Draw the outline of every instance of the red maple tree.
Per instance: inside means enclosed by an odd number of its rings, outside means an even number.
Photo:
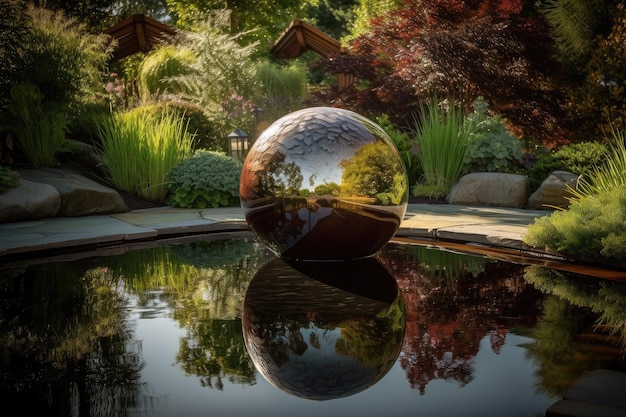
[[[339,92],[334,104],[367,114],[387,113],[396,123],[410,124],[420,104],[428,101],[432,95],[462,97],[469,106],[477,96],[483,96],[488,102],[491,109],[508,120],[511,129],[520,136],[533,137],[548,146],[571,141],[571,128],[576,122],[567,109],[568,100],[555,82],[561,72],[561,66],[553,58],[552,41],[545,19],[521,0],[406,0],[402,8],[373,20],[371,32],[355,39],[351,44],[350,53],[334,57],[325,64],[329,72],[353,74],[357,80],[354,85]]]

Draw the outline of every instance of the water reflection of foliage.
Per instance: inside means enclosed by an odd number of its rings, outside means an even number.
[[[140,306],[153,304],[153,297],[162,297],[159,301],[165,303],[171,311],[172,317],[186,329],[186,335],[181,339],[176,361],[186,373],[199,376],[203,385],[210,388],[223,389],[223,378],[227,377],[232,382],[244,384],[255,384],[254,368],[245,350],[241,328],[241,307],[246,288],[254,273],[269,257],[269,253],[254,240],[237,238],[231,239],[212,240],[177,246],[158,247],[143,251],[133,252],[118,257],[113,267],[123,279],[128,290],[138,297]]]
[[[116,284],[116,278],[105,268],[86,270],[85,265],[53,263],[42,269],[31,267],[18,276],[1,276],[2,291],[0,322],[0,349],[3,353],[0,389],[3,397],[18,404],[21,411],[28,415],[28,408],[55,410],[60,415],[72,407],[79,407],[83,415],[97,415],[107,412],[112,397],[126,398],[129,404],[136,403],[140,391],[139,374],[142,367],[138,352],[129,353],[126,349],[131,337],[130,329],[121,318],[125,301]],[[10,403],[3,403],[4,407],[11,408]]]
[[[585,370],[603,367],[624,367],[623,358],[626,351],[626,338],[624,329],[626,324],[626,285],[620,282],[597,280],[592,280],[584,276],[536,266],[526,267],[524,278],[543,292],[551,295],[544,304],[543,315],[533,332],[534,342],[529,345],[529,354],[540,363],[540,385],[543,390],[559,395]]]
[[[406,248],[408,256],[412,256],[420,262],[420,272],[424,274],[429,278],[446,277],[449,282],[453,282],[464,277],[469,273],[472,277],[476,277],[485,271],[485,259],[480,257],[421,246],[410,245]]]
[[[189,330],[187,336],[181,339],[179,352],[176,357],[176,361],[186,373],[199,376],[203,386],[220,390],[224,388],[223,380],[226,376],[231,383],[252,385],[256,383],[254,367],[245,349],[241,328],[241,319],[231,320],[225,320],[206,318],[200,318],[194,324],[194,328]]]
[[[179,245],[171,247],[171,251],[180,261],[198,268],[211,268],[224,267],[236,264],[246,258],[253,256],[258,250],[259,242],[246,238],[238,238],[236,239],[217,239],[198,242],[192,245]]]
[[[523,281],[521,266],[488,261],[481,257],[459,254],[416,246],[407,247],[387,245],[379,253],[379,257],[396,278],[406,303],[407,327],[404,346],[400,362],[407,375],[410,385],[424,395],[426,386],[433,379],[456,380],[462,387],[473,379],[474,358],[478,352],[481,340],[486,336],[490,337],[492,350],[498,354],[505,341],[508,329],[514,328],[521,332],[533,325],[540,293]]]
[[[544,292],[558,296],[565,299],[575,305],[589,308],[595,313],[599,314],[598,324],[610,326],[619,337],[622,348],[626,349],[626,303],[626,284],[614,281],[591,280],[576,274],[566,274],[560,271],[536,266],[526,268],[525,279]]]
[[[391,368],[386,364],[382,365],[381,358],[388,358],[388,362],[395,362],[401,341],[404,335],[405,321],[404,302],[400,297],[398,300],[382,311],[372,320],[347,320],[340,324],[341,332],[341,338],[337,341],[336,352],[342,354],[350,355],[366,366],[373,368],[377,366]],[[384,376],[384,372],[376,376],[374,383]]]

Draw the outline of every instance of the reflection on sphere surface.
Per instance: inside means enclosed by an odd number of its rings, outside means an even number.
[[[391,239],[397,230],[405,214],[408,201],[408,180],[405,167],[394,143],[378,125],[366,118],[348,110],[324,107],[314,107],[291,113],[270,125],[254,143],[244,162],[240,184],[240,197],[247,223],[263,243],[278,256],[289,259],[306,260],[341,260],[362,258],[372,255]]]

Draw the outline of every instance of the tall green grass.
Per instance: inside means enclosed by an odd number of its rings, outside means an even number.
[[[469,142],[472,126],[464,122],[464,114],[462,108],[456,105],[452,99],[441,103],[437,97],[433,97],[428,105],[422,105],[418,116],[415,121],[416,130],[415,139],[418,149],[417,158],[422,168],[423,176],[413,189],[413,194],[432,197],[439,197],[447,195],[454,184],[459,178],[462,172],[466,150]],[[448,104],[446,109],[443,105]]]
[[[298,64],[293,64],[289,66],[282,66],[266,61],[262,61],[256,65],[256,77],[260,84],[261,93],[266,96],[272,98],[287,98],[291,100],[303,100],[307,94],[307,79],[306,68]]]
[[[16,141],[28,161],[35,167],[50,167],[58,165],[57,155],[67,146],[66,133],[68,122],[63,111],[51,103],[43,103],[43,96],[36,85],[29,83],[18,83],[11,90],[11,100],[5,114],[0,113],[0,131],[8,132]]]
[[[140,97],[144,103],[153,100],[158,100],[160,96],[167,94],[178,95],[183,91],[183,87],[175,81],[175,77],[179,77],[189,73],[192,66],[195,60],[195,56],[191,50],[182,48],[177,49],[174,45],[162,45],[152,51],[144,58],[139,67],[137,81]]]
[[[604,162],[594,167],[580,178],[578,184],[577,189],[572,191],[574,198],[579,200],[588,197],[596,195],[600,193],[611,192],[615,189],[626,185],[626,133],[619,130],[613,129],[611,135],[607,153]]]
[[[147,200],[160,203],[164,202],[168,193],[166,178],[167,173],[171,168],[192,155],[194,139],[187,129],[184,118],[176,116],[173,112],[165,112],[159,115],[147,116],[143,112],[133,111],[122,113],[117,113],[109,117],[104,117],[96,122],[98,135],[101,142],[99,156],[113,186],[119,189],[139,196]]]
[[[293,111],[301,109],[308,93],[308,87],[307,70],[302,64],[280,65],[264,60],[257,63],[255,76],[257,88],[254,99],[255,104],[262,109],[263,119],[271,122]]]

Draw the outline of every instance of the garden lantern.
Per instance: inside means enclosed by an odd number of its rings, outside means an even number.
[[[250,147],[250,139],[248,134],[240,128],[237,128],[227,136],[228,139],[229,153],[231,157],[239,161],[243,161]]]

